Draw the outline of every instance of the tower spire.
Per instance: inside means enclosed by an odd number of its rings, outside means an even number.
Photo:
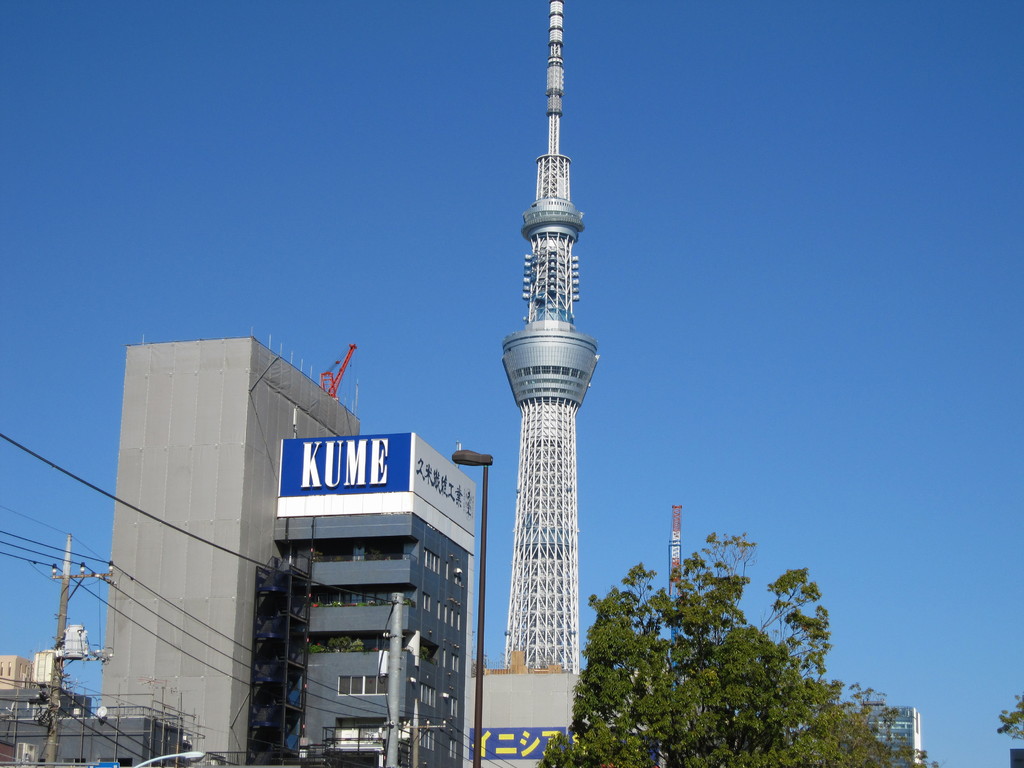
[[[563,19],[563,2],[550,2],[549,13],[549,52],[547,72],[547,87],[549,130],[548,155],[559,155],[559,142],[560,120],[562,113],[562,97],[564,93],[564,73],[562,55]]]
[[[579,670],[578,521],[575,417],[589,386],[598,359],[596,340],[575,330],[574,304],[579,301],[579,262],[572,249],[583,229],[583,214],[571,203],[569,177],[570,159],[560,153],[560,126],[564,88],[563,57],[563,0],[550,0],[547,78],[548,152],[538,158],[536,199],[523,215],[522,236],[532,244],[524,262],[523,299],[529,302],[525,328],[504,338],[503,364],[522,417],[511,592],[506,643],[506,665],[514,652],[523,651],[527,667],[538,668],[559,665],[568,673]]]

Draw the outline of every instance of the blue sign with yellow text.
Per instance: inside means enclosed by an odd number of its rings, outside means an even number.
[[[482,739],[482,760],[513,760],[517,759],[540,760],[551,737],[557,734],[568,735],[569,731],[564,727],[514,727],[510,728],[484,728]],[[475,732],[471,728],[471,750],[475,747]]]

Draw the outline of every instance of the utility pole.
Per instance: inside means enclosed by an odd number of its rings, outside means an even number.
[[[65,637],[67,626],[67,614],[69,601],[74,591],[69,586],[73,579],[79,580],[74,589],[86,578],[98,578],[108,580],[113,569],[112,563],[108,574],[86,573],[84,562],[78,575],[71,576],[71,565],[72,536],[68,533],[62,569],[59,576],[56,565],[53,566],[52,578],[61,580],[57,628],[53,653],[53,660],[48,689],[46,720],[47,728],[47,736],[43,759],[43,763],[56,763],[58,753],[61,701],[65,652]],[[98,658],[90,652],[88,657]],[[106,660],[102,652],[98,657]],[[76,656],[72,658],[85,658],[82,656]]]
[[[386,768],[398,768],[399,744],[400,697],[404,681],[401,675],[403,628],[403,609],[404,595],[400,593],[391,593],[392,612],[389,631],[390,635],[387,694],[389,735],[386,754]]]
[[[72,536],[68,533],[62,571],[58,618],[53,661],[50,678],[47,713],[47,738],[43,763],[57,763],[60,716],[60,704],[63,676],[63,658],[62,654],[67,617],[67,610],[69,598],[70,566]]]
[[[442,729],[448,727],[447,721],[442,720],[441,724],[431,724],[429,721],[423,725],[418,724],[410,726],[410,731],[412,735],[411,750],[411,764],[410,768],[419,768],[420,742],[420,731],[424,729]]]

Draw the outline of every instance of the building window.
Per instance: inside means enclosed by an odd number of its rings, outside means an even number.
[[[421,596],[421,606],[424,611],[428,613],[431,609],[431,596],[427,593],[423,592]]]
[[[457,672],[459,671],[459,657],[457,654],[453,653],[451,657],[451,663],[452,671]]]
[[[420,744],[422,749],[430,750],[434,750],[434,733],[432,729],[420,727],[419,731],[420,735]]]
[[[432,707],[436,706],[436,690],[429,685],[421,684],[420,687],[420,700],[424,705]]]
[[[435,553],[424,548],[424,564],[426,568],[436,573],[440,573],[440,557]]]
[[[338,695],[369,695],[386,694],[387,690],[387,678],[383,676],[339,676]]]
[[[447,698],[448,708],[447,706],[449,718],[458,718],[458,700],[454,696],[450,696]]]

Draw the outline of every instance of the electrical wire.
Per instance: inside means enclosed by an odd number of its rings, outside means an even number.
[[[113,699],[116,708],[134,708],[167,715],[167,706],[161,701],[162,709],[158,710],[150,706],[136,704],[126,697],[111,693],[105,693],[84,686],[80,686],[83,691],[93,697],[100,698],[105,702]],[[195,714],[190,714],[176,708],[170,707],[175,714],[174,718],[182,722],[182,731],[185,732],[184,719],[191,719],[192,723],[188,727],[191,733],[200,738],[208,738],[208,734],[214,733],[213,729],[197,721]],[[206,730],[207,734],[199,733]]]
[[[207,661],[203,660],[174,644],[174,648],[195,661],[203,665],[210,671],[224,675],[230,679],[243,684],[251,687],[251,680],[245,680],[225,670],[219,668]],[[101,597],[85,587],[87,591],[114,611],[139,628],[161,641],[171,644],[167,639],[112,605]],[[311,695],[322,701],[334,703],[336,699],[316,694],[311,694],[308,690],[308,674],[306,678],[307,688],[307,696]],[[210,644],[194,638],[207,648],[222,654],[233,660],[235,657],[229,656]],[[379,711],[373,708],[362,707],[359,711],[365,714],[378,715]],[[337,714],[336,708],[316,708],[320,711],[331,714]],[[326,684],[315,681],[320,685],[333,692],[335,690]]]
[[[51,556],[50,553],[43,552],[9,542],[0,541],[0,546],[4,546],[13,548],[33,554],[44,556]],[[63,553],[62,558],[63,560]]]
[[[102,495],[152,520],[199,542],[261,568],[265,568],[266,564],[251,557],[209,540],[173,524],[126,501],[90,482],[30,449],[4,433],[0,433],[0,437],[4,440],[63,474]],[[320,587],[341,593],[377,600],[376,596],[362,594],[310,579],[310,587]],[[88,592],[108,606],[112,610],[159,639],[159,635],[128,616],[95,593],[86,588]],[[203,665],[249,687],[251,681],[243,680],[230,673],[219,670],[195,656],[179,648],[182,653]],[[462,729],[455,726],[456,732],[462,735],[463,745],[468,744],[468,736]],[[40,563],[6,553],[0,553],[37,565],[45,565]],[[310,693],[307,686],[307,696],[312,695],[321,700],[335,703],[335,699],[330,699]],[[337,708],[327,709],[317,708],[320,712],[337,713]],[[379,710],[363,710],[378,716]],[[202,645],[217,650],[207,643],[200,641]],[[316,681],[320,685],[330,690],[330,686]],[[359,711],[353,707],[352,711]]]
[[[66,720],[73,720],[81,724],[83,730],[87,728],[92,733],[105,739],[111,739],[110,735],[104,733],[90,723],[91,718],[75,715],[75,698],[68,699],[68,703],[72,705],[70,711],[66,705],[64,697],[60,697],[59,705],[56,716]],[[19,704],[24,704],[26,709],[41,707],[44,699],[37,699],[18,697],[8,697],[0,696],[0,700],[12,702],[15,706],[10,722],[28,722],[37,723],[35,717],[24,719],[16,716]],[[112,722],[107,722],[108,726],[116,735],[136,744],[139,754],[143,755],[149,748],[148,743],[121,729]],[[156,711],[152,709],[154,722],[156,719]],[[7,729],[9,735],[11,730],[9,725]],[[22,681],[8,681],[12,682],[24,682]],[[28,690],[26,687],[20,690]]]
[[[46,523],[31,516],[18,511],[5,505],[0,504],[0,509],[1,509],[10,513],[27,519],[37,524],[48,528],[62,534],[66,535],[67,532],[47,523]]]
[[[0,438],[79,483],[112,500],[154,521],[188,537],[261,568],[266,567],[266,563],[212,541],[165,520],[160,517],[124,500],[77,475],[25,446],[4,433],[0,433]],[[311,586],[321,587],[344,594],[349,594],[377,601],[377,596],[355,592],[332,585],[310,580]]]
[[[5,434],[0,432],[0,438],[6,441],[63,474],[102,495],[148,518],[188,537],[206,544],[217,550],[227,553],[258,566],[264,566],[262,562],[204,538],[171,523],[124,500],[77,475],[65,468],[39,454]]]
[[[0,551],[0,555],[12,558],[13,559],[18,560],[37,566],[49,567],[51,564],[33,560],[16,554]]]
[[[63,559],[65,553],[65,549],[60,547],[16,534],[8,531],[0,530],[0,535],[7,536],[26,542],[52,550],[56,553]],[[103,563],[103,565],[109,565],[109,558],[106,560],[98,556],[93,556],[72,552],[71,555],[73,559],[80,560],[90,560]],[[49,556],[54,556],[41,552],[35,553]],[[6,545],[16,547],[19,545],[11,544]],[[94,567],[93,570],[99,570]]]
[[[167,639],[117,608],[111,606],[107,600],[84,585],[83,589],[116,613],[126,618],[129,622],[161,641],[171,643]],[[242,679],[227,671],[219,668],[174,644],[176,650],[205,666],[209,670],[247,686],[251,686],[251,681]],[[235,657],[208,643],[163,618],[173,628],[182,632],[210,650],[225,656],[229,660],[234,661]],[[365,706],[352,709],[360,713],[374,715],[378,714],[378,710]],[[310,693],[307,688],[307,695],[319,700],[333,704],[335,699],[313,693]],[[161,618],[157,613],[126,593],[121,592],[149,612]],[[336,714],[336,708],[317,707],[313,705],[313,709],[329,714]],[[33,562],[25,558],[0,552],[15,559]],[[333,691],[332,687],[316,682],[329,690]],[[232,641],[244,648],[240,642]],[[310,682],[307,675],[306,683]],[[42,566],[42,563],[34,563]]]
[[[243,651],[251,652],[252,648],[233,637],[222,632],[203,620],[190,613],[170,599],[163,596],[137,578],[117,566],[117,574],[126,576],[132,583],[141,587],[158,599],[188,618],[226,640],[235,644]],[[135,596],[118,587],[119,592],[135,602],[140,602]]]
[[[223,656],[232,661],[236,660],[234,654],[222,650],[191,633],[183,627],[177,625],[170,621],[155,610],[125,591],[113,584],[115,590],[136,604],[141,608],[155,617],[159,623],[161,621],[168,625],[173,629],[194,640],[198,643]],[[252,650],[247,648],[238,641],[228,638],[232,642],[244,650]],[[123,616],[127,615],[120,611],[116,611]],[[212,629],[213,628],[200,621],[205,626]],[[139,627],[143,626],[140,622],[136,622]],[[109,603],[105,603],[110,607]]]
[[[335,689],[328,684],[318,680],[313,680],[306,674],[306,687],[307,707],[316,711],[332,715],[338,714]],[[112,610],[157,639],[169,643],[165,638],[112,605],[100,595],[84,585],[83,589]],[[242,679],[227,671],[219,668],[175,645],[175,649],[203,665],[211,671],[225,676],[248,687],[252,681]],[[353,701],[348,701],[345,708],[354,714],[362,714],[376,717],[382,714],[379,709]],[[164,618],[165,622],[195,640],[203,646],[233,661],[234,657],[195,636]],[[456,724],[460,721],[457,717],[450,727],[455,734],[461,737],[460,742],[468,748],[470,742],[468,734]],[[159,615],[129,594],[112,585],[117,590],[160,619]],[[332,693],[331,697],[319,694],[309,690],[310,686],[317,686]],[[39,565],[45,565],[19,556],[0,552],[10,557]],[[318,706],[309,702],[309,698],[333,705],[329,707]],[[408,704],[403,714],[407,717],[412,716]],[[231,640],[241,647],[246,648],[239,641]]]

